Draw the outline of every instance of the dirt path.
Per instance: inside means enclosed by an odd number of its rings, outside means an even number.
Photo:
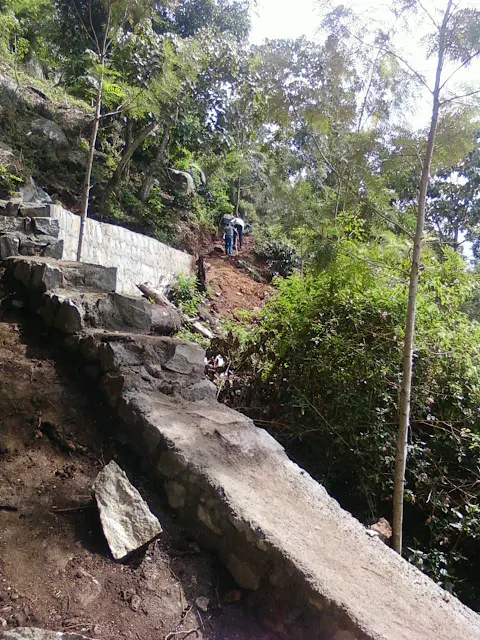
[[[229,257],[224,254],[223,246],[220,239],[205,247],[206,259],[206,281],[213,294],[209,306],[215,313],[230,319],[234,318],[237,311],[242,310],[254,311],[260,308],[268,297],[273,291],[273,287],[266,283],[266,267],[256,256],[254,252],[254,239],[250,236],[245,236],[243,248],[234,255]]]
[[[110,435],[115,430],[115,422],[103,402],[74,369],[74,363],[62,362],[59,354],[53,352],[37,320],[2,316],[0,320],[0,628],[23,625],[78,632],[101,639],[120,638],[142,640],[184,639],[186,633],[170,636],[170,632],[198,630],[187,637],[214,640],[273,640],[274,636],[262,630],[244,605],[245,596],[216,563],[215,558],[191,542],[148,480],[139,471],[139,462],[113,442]],[[96,509],[89,505],[91,484],[99,470],[113,457],[123,467],[163,524],[165,533],[140,557],[127,564],[117,564],[111,559],[97,519]],[[194,604],[200,595],[211,601],[205,614]]]

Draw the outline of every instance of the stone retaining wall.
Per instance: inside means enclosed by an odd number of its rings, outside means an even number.
[[[157,482],[165,491],[171,506],[187,524],[190,531],[203,545],[215,550],[240,585],[251,592],[249,597],[258,605],[264,623],[282,640],[480,640],[480,618],[380,541],[328,495],[327,491],[288,458],[282,446],[245,416],[217,402],[215,385],[204,378],[204,351],[197,346],[175,339],[148,335],[91,330],[73,331],[65,327],[63,342],[80,365],[83,358],[86,373],[96,381],[119,416],[118,436],[134,445]],[[28,299],[29,307],[41,313],[46,297],[58,294],[81,265],[56,263],[66,273],[56,282],[57,293],[47,290],[53,280],[46,272],[25,274],[32,266],[32,259],[11,258],[3,263],[8,275]]]
[[[117,292],[129,295],[141,295],[135,285],[149,281],[154,287],[159,287],[166,281],[171,281],[175,275],[182,273],[187,275],[192,273],[194,268],[194,258],[186,253],[172,248],[152,238],[121,227],[88,219],[86,225],[83,248],[82,261],[99,265],[117,268]],[[50,216],[58,220],[60,229],[60,237],[64,242],[63,260],[75,260],[80,226],[80,217],[56,205],[50,205]]]

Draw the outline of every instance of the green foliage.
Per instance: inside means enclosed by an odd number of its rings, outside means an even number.
[[[375,32],[375,22],[364,23],[346,6],[325,17],[323,41],[274,40],[257,47],[248,47],[249,2],[241,0],[184,0],[175,3],[144,0],[115,0],[107,37],[106,59],[100,53],[107,16],[105,0],[0,0],[0,53],[21,87],[32,82],[21,65],[39,61],[44,73],[56,78],[35,84],[51,100],[42,102],[4,93],[0,118],[2,139],[19,151],[21,169],[76,206],[84,169],[68,165],[67,151],[58,151],[29,131],[34,116],[49,117],[68,129],[69,142],[86,152],[92,107],[102,86],[103,109],[92,177],[93,204],[90,211],[170,244],[203,230],[214,231],[224,214],[233,214],[238,200],[240,214],[254,225],[256,252],[269,268],[279,291],[258,318],[236,315],[234,322],[224,324],[221,348],[235,369],[248,369],[250,395],[241,406],[266,406],[292,452],[306,463],[344,504],[365,520],[389,514],[410,239],[415,222],[421,156],[427,143],[424,133],[398,124],[410,118],[409,107],[418,101],[416,79],[388,52],[394,32]],[[428,203],[428,251],[424,259],[415,358],[412,436],[409,453],[406,524],[410,559],[438,580],[472,598],[468,561],[477,569],[475,552],[478,541],[479,383],[476,370],[479,338],[478,325],[469,318],[479,318],[478,271],[466,272],[456,253],[443,250],[447,243],[458,249],[464,239],[479,245],[479,161],[477,145],[478,112],[445,96],[439,124]],[[466,65],[473,45],[478,42],[479,11],[461,8],[449,25],[449,58]],[[174,289],[175,300],[186,314],[194,316],[202,299],[194,278],[180,278]],[[175,194],[166,166],[194,173],[198,193],[186,199]],[[0,167],[0,189],[12,194],[21,178]],[[59,117],[58,102],[72,105],[72,95],[78,96],[78,112]],[[398,2],[393,9],[398,17],[417,2]],[[182,336],[201,342],[205,339],[185,330]],[[424,41],[432,54],[434,39]]]
[[[23,183],[23,179],[20,177],[12,173],[4,166],[0,164],[0,191],[5,192],[9,195],[13,195],[17,191],[19,186]]]
[[[173,300],[183,313],[190,317],[195,317],[199,306],[203,300],[203,295],[198,290],[197,280],[195,276],[185,276],[180,274],[172,289]]]
[[[269,420],[282,426],[281,436],[295,453],[341,502],[364,521],[390,515],[398,413],[398,396],[406,302],[406,283],[380,271],[370,263],[340,253],[330,267],[316,275],[296,276],[277,281],[278,292],[262,310],[258,327],[251,330],[250,339],[242,350],[253,354],[248,363],[250,377],[245,389],[254,389],[255,406],[269,407]],[[466,580],[470,566],[463,561],[478,538],[478,473],[480,433],[480,376],[476,363],[480,355],[480,325],[470,320],[461,309],[476,287],[455,251],[447,250],[440,260],[434,253],[427,256],[419,303],[413,386],[412,426],[407,473],[406,536],[414,559],[446,588],[453,588],[471,600],[475,583]]]
[[[210,340],[197,332],[188,330],[189,329],[185,327],[183,327],[177,332],[175,337],[179,339],[183,339],[197,344],[204,349],[208,349],[210,345]]]
[[[285,277],[291,275],[299,264],[298,254],[294,246],[284,239],[279,237],[266,237],[256,248],[256,252],[268,265],[271,277],[280,276]]]
[[[48,42],[53,14],[53,3],[49,0],[3,0],[0,4],[0,52],[18,63],[24,61],[27,56],[36,56],[42,63],[49,63],[52,59],[49,51]]]
[[[153,237],[167,244],[171,244],[175,235],[175,218],[168,214],[162,201],[160,193],[157,187],[152,188],[151,195],[147,204],[143,204],[132,190],[126,187],[117,189],[102,208],[103,212],[118,223],[123,224],[137,231],[141,230],[146,231]]]

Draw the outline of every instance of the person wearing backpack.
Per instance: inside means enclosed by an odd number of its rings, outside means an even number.
[[[225,251],[226,255],[232,255],[233,251],[233,246],[234,228],[232,224],[229,224],[224,227],[224,231]]]
[[[235,240],[239,239],[238,240],[238,244],[237,248],[242,248],[243,242],[243,236],[244,228],[245,224],[242,218],[237,215],[230,223],[233,224],[236,234]]]

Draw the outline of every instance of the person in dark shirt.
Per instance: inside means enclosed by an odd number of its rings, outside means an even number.
[[[232,224],[229,224],[225,226],[224,230],[225,252],[227,256],[232,255],[233,251],[233,246],[234,228]]]

